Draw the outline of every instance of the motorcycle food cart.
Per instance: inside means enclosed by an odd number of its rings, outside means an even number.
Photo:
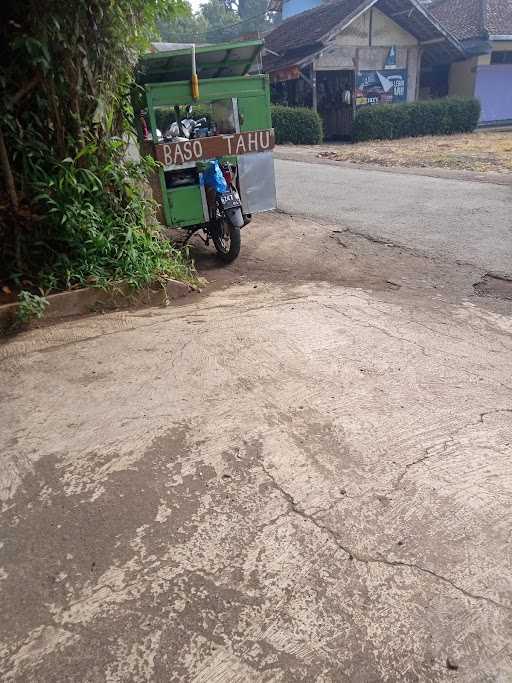
[[[249,222],[252,214],[273,209],[276,204],[273,158],[274,134],[271,121],[269,83],[267,75],[248,73],[263,48],[263,41],[247,41],[154,52],[144,56],[139,64],[138,81],[144,86],[147,108],[142,121],[146,141],[151,141],[154,156],[162,165],[158,175],[163,217],[167,226],[184,229],[188,233],[186,241],[196,232],[203,231],[206,245],[211,239],[223,261],[232,261],[238,254],[240,247],[240,228]]]

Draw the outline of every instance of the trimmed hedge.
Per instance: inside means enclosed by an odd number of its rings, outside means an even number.
[[[299,145],[302,144],[318,144],[322,142],[323,135],[321,118],[318,113],[308,108],[295,108],[279,105],[272,105],[271,109],[272,117],[272,122],[275,132],[277,144],[283,144],[290,143]]]
[[[363,141],[377,139],[394,139],[404,137],[414,137],[428,135],[441,135],[457,133],[470,132],[476,128],[480,114],[480,101],[474,98],[462,98],[454,97],[435,100],[429,100],[398,104],[389,104],[369,106],[358,111],[354,120],[353,137],[354,141]]]

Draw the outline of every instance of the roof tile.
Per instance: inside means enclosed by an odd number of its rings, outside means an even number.
[[[486,12],[485,23],[488,33],[492,35],[512,35],[512,0],[486,0]]]
[[[280,54],[320,42],[322,38],[338,24],[342,22],[356,11],[367,4],[364,0],[339,0],[333,3],[322,5],[293,16],[283,22],[265,37],[265,46],[271,50]]]
[[[460,40],[464,40],[486,36],[486,33],[502,35],[512,35],[512,0],[441,0],[432,4],[428,8],[433,15]]]

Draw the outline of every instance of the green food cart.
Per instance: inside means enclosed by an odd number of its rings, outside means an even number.
[[[191,45],[180,49],[160,50],[144,56],[139,64],[138,81],[144,86],[147,106],[142,121],[144,138],[150,142],[154,157],[161,162],[159,181],[163,217],[167,225],[187,231],[186,242],[195,233],[201,231],[205,244],[212,240],[222,260],[231,261],[238,255],[240,247],[240,227],[248,223],[253,214],[275,208],[276,203],[273,158],[274,134],[271,121],[269,83],[267,75],[249,73],[264,46],[262,40],[197,46]],[[227,189],[218,187],[219,168],[227,184]],[[238,203],[243,222],[231,217]]]

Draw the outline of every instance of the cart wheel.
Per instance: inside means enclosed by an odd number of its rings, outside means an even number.
[[[219,222],[217,229],[212,232],[212,240],[219,256],[222,261],[229,263],[235,260],[239,254],[241,245],[241,235],[240,228],[232,225],[225,220]]]

